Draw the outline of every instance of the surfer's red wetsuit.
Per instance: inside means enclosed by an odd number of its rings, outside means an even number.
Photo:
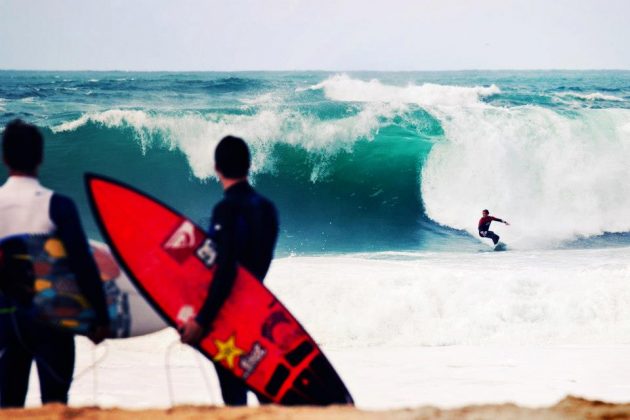
[[[478,227],[480,237],[488,238],[492,239],[492,240],[495,245],[499,242],[500,237],[493,232],[489,230],[491,222],[495,221],[504,223],[505,222],[501,219],[488,215],[489,216],[484,216],[479,220]]]
[[[493,221],[504,222],[502,219],[496,218],[492,216],[483,216],[479,221],[478,227],[479,231],[488,231],[490,227],[491,222]]]

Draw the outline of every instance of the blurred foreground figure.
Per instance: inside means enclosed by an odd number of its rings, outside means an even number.
[[[2,136],[3,160],[9,171],[9,177],[0,190],[0,240],[12,235],[31,234],[54,234],[63,242],[71,268],[76,275],[81,291],[96,312],[96,325],[88,336],[95,344],[100,342],[107,336],[109,320],[99,272],[90,252],[86,236],[83,231],[75,204],[70,198],[63,196],[41,186],[38,180],[38,169],[43,160],[43,137],[36,127],[15,119],[7,125]],[[29,298],[12,292],[10,287],[4,287],[0,293],[0,407],[24,407],[32,361],[36,362],[40,385],[42,403],[58,402],[67,403],[74,369],[75,357],[74,336],[70,332],[55,328],[34,319]],[[11,278],[1,278],[3,286],[11,283]]]

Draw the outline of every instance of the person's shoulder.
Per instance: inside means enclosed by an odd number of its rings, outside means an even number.
[[[266,208],[275,210],[276,208],[274,203],[268,198],[257,191],[255,191],[255,194],[257,198],[257,200],[260,204],[259,205]]]
[[[0,200],[11,199],[9,191],[7,187],[7,184],[6,183],[0,186]]]
[[[230,198],[224,197],[214,205],[213,209],[216,213],[216,211],[220,211],[228,208],[232,206],[232,204],[229,199]]]
[[[217,203],[216,203],[213,209],[213,218],[223,218],[231,216],[236,211],[236,205],[233,199],[231,199],[228,197],[224,197]]]
[[[77,212],[75,203],[72,198],[63,194],[56,192],[52,192],[50,204],[50,211],[51,215],[55,216],[61,216],[65,215],[74,214]]]
[[[56,193],[55,191],[48,187],[39,183],[36,187],[36,191],[38,191],[41,193],[53,195]]]
[[[54,191],[51,191],[52,195],[51,200],[55,202],[56,204],[64,206],[75,206],[74,200],[68,196]]]

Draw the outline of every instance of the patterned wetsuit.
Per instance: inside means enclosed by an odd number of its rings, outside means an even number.
[[[74,367],[75,356],[74,337],[69,333],[33,321],[27,308],[16,305],[12,299],[0,293],[0,407],[20,407],[24,405],[32,361],[36,361],[43,403],[54,402],[67,403]],[[53,232],[61,238],[67,251],[69,263],[76,274],[82,292],[92,305],[97,315],[97,325],[108,325],[108,316],[105,300],[97,267],[91,257],[86,237],[82,230],[77,210],[72,200],[41,186],[36,178],[12,175],[0,189],[0,238],[18,234],[49,234]]]

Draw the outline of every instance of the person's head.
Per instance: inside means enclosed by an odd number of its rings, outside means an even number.
[[[489,215],[489,211],[486,209],[485,208],[482,212],[483,217],[484,216],[488,216]]]
[[[39,166],[43,160],[43,137],[37,128],[33,125],[26,123],[19,119],[10,122],[6,127],[2,135],[2,145],[3,159],[10,171],[28,175],[36,175]]]
[[[248,147],[244,140],[238,137],[230,136],[226,136],[220,141],[215,150],[215,168],[218,173],[225,178],[230,179],[241,179],[247,177],[250,166],[250,155]]]

